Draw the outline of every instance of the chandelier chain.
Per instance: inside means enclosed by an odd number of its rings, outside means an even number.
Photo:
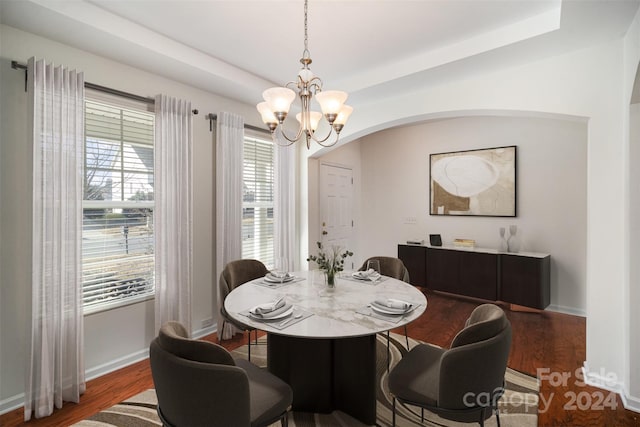
[[[308,4],[307,0],[305,0],[304,7],[304,43],[305,51],[308,51],[308,25],[307,21],[308,11]]]

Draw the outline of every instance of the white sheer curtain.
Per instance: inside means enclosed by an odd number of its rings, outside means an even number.
[[[24,418],[27,422],[33,414],[38,418],[50,415],[54,407],[61,408],[64,401],[79,402],[80,396],[85,390],[81,255],[84,133],[84,74],[31,58],[28,64],[28,91],[33,159],[32,300],[30,349],[25,390]]]
[[[216,255],[217,253],[216,268],[218,279],[226,263],[241,258],[242,250],[241,232],[242,222],[242,204],[244,125],[243,117],[238,115],[226,112],[222,112],[217,114],[216,145],[216,232],[217,236]],[[223,322],[222,318],[218,314],[218,335],[224,339],[228,339],[238,330],[227,322],[224,332],[221,329]],[[218,305],[223,302],[216,282]]]
[[[296,191],[295,181],[296,173],[296,143],[292,146],[280,146],[274,143],[275,161],[274,160],[275,174],[274,178],[275,184],[274,234],[274,240],[275,260],[285,258],[289,265],[285,267],[290,271],[296,270],[295,262],[296,258],[295,219]]]
[[[192,262],[192,171],[193,155],[191,103],[162,95],[157,95],[155,101],[155,143],[154,160],[155,166],[154,191],[155,205],[154,216],[155,238],[155,322],[156,332],[166,321],[175,320],[180,322],[191,332]]]

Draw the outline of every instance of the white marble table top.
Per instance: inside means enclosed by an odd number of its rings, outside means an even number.
[[[270,288],[250,282],[244,284],[233,290],[225,300],[225,307],[230,316],[241,322],[271,333],[294,337],[315,338],[340,338],[370,335],[408,324],[423,314],[427,306],[427,300],[423,293],[410,284],[389,277],[375,285],[357,282],[344,277],[338,278],[335,289],[330,291],[323,283],[318,283],[318,271],[292,273],[297,277],[304,279],[285,286]],[[256,305],[273,301],[283,295],[287,302],[293,304],[294,309],[303,310],[314,314],[282,329],[273,327],[267,322],[252,319],[240,313],[245,312]],[[392,322],[356,312],[366,310],[368,304],[376,299],[392,298],[406,301],[419,306],[411,312]],[[352,272],[341,272],[342,276]]]

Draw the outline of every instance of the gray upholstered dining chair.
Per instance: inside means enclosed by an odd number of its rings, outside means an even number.
[[[365,271],[370,260],[379,260],[380,269],[379,273],[385,276],[391,277],[405,282],[410,284],[410,279],[408,270],[404,264],[399,258],[384,256],[376,256],[366,259],[358,271]],[[404,329],[407,350],[409,350],[409,346],[407,326],[405,324]],[[389,350],[389,333],[387,332],[388,363],[390,359]]]
[[[177,322],[169,322],[162,326],[158,336],[150,344],[150,358],[151,370],[158,401],[157,412],[164,426],[252,427],[265,426],[280,420],[282,426],[286,427],[288,423],[288,413],[291,407],[293,396],[290,386],[264,369],[242,359],[234,359],[226,349],[212,342],[189,339],[188,334],[183,325]]]
[[[494,304],[484,304],[475,308],[468,319],[465,326],[454,338],[449,349],[444,349],[423,343],[413,348],[390,372],[388,383],[393,399],[393,423],[395,427],[396,402],[417,406],[435,413],[443,418],[459,422],[477,422],[482,426],[495,410],[498,427],[500,423],[497,402],[504,392],[504,378],[511,345],[511,326],[503,310]]]
[[[248,331],[248,359],[251,360],[251,332],[255,330],[256,343],[257,345],[257,330],[254,328],[238,321],[229,316],[224,306],[224,302],[228,294],[237,287],[252,280],[265,276],[269,271],[262,262],[254,259],[242,259],[232,261],[226,264],[219,279],[218,296],[220,311],[220,316],[222,320],[222,326],[219,328],[218,335],[220,343],[225,332],[225,325],[228,323],[243,331]]]

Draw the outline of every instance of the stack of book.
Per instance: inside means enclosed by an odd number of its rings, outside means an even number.
[[[475,240],[471,239],[454,239],[453,244],[455,247],[459,247],[474,248],[475,246]]]

